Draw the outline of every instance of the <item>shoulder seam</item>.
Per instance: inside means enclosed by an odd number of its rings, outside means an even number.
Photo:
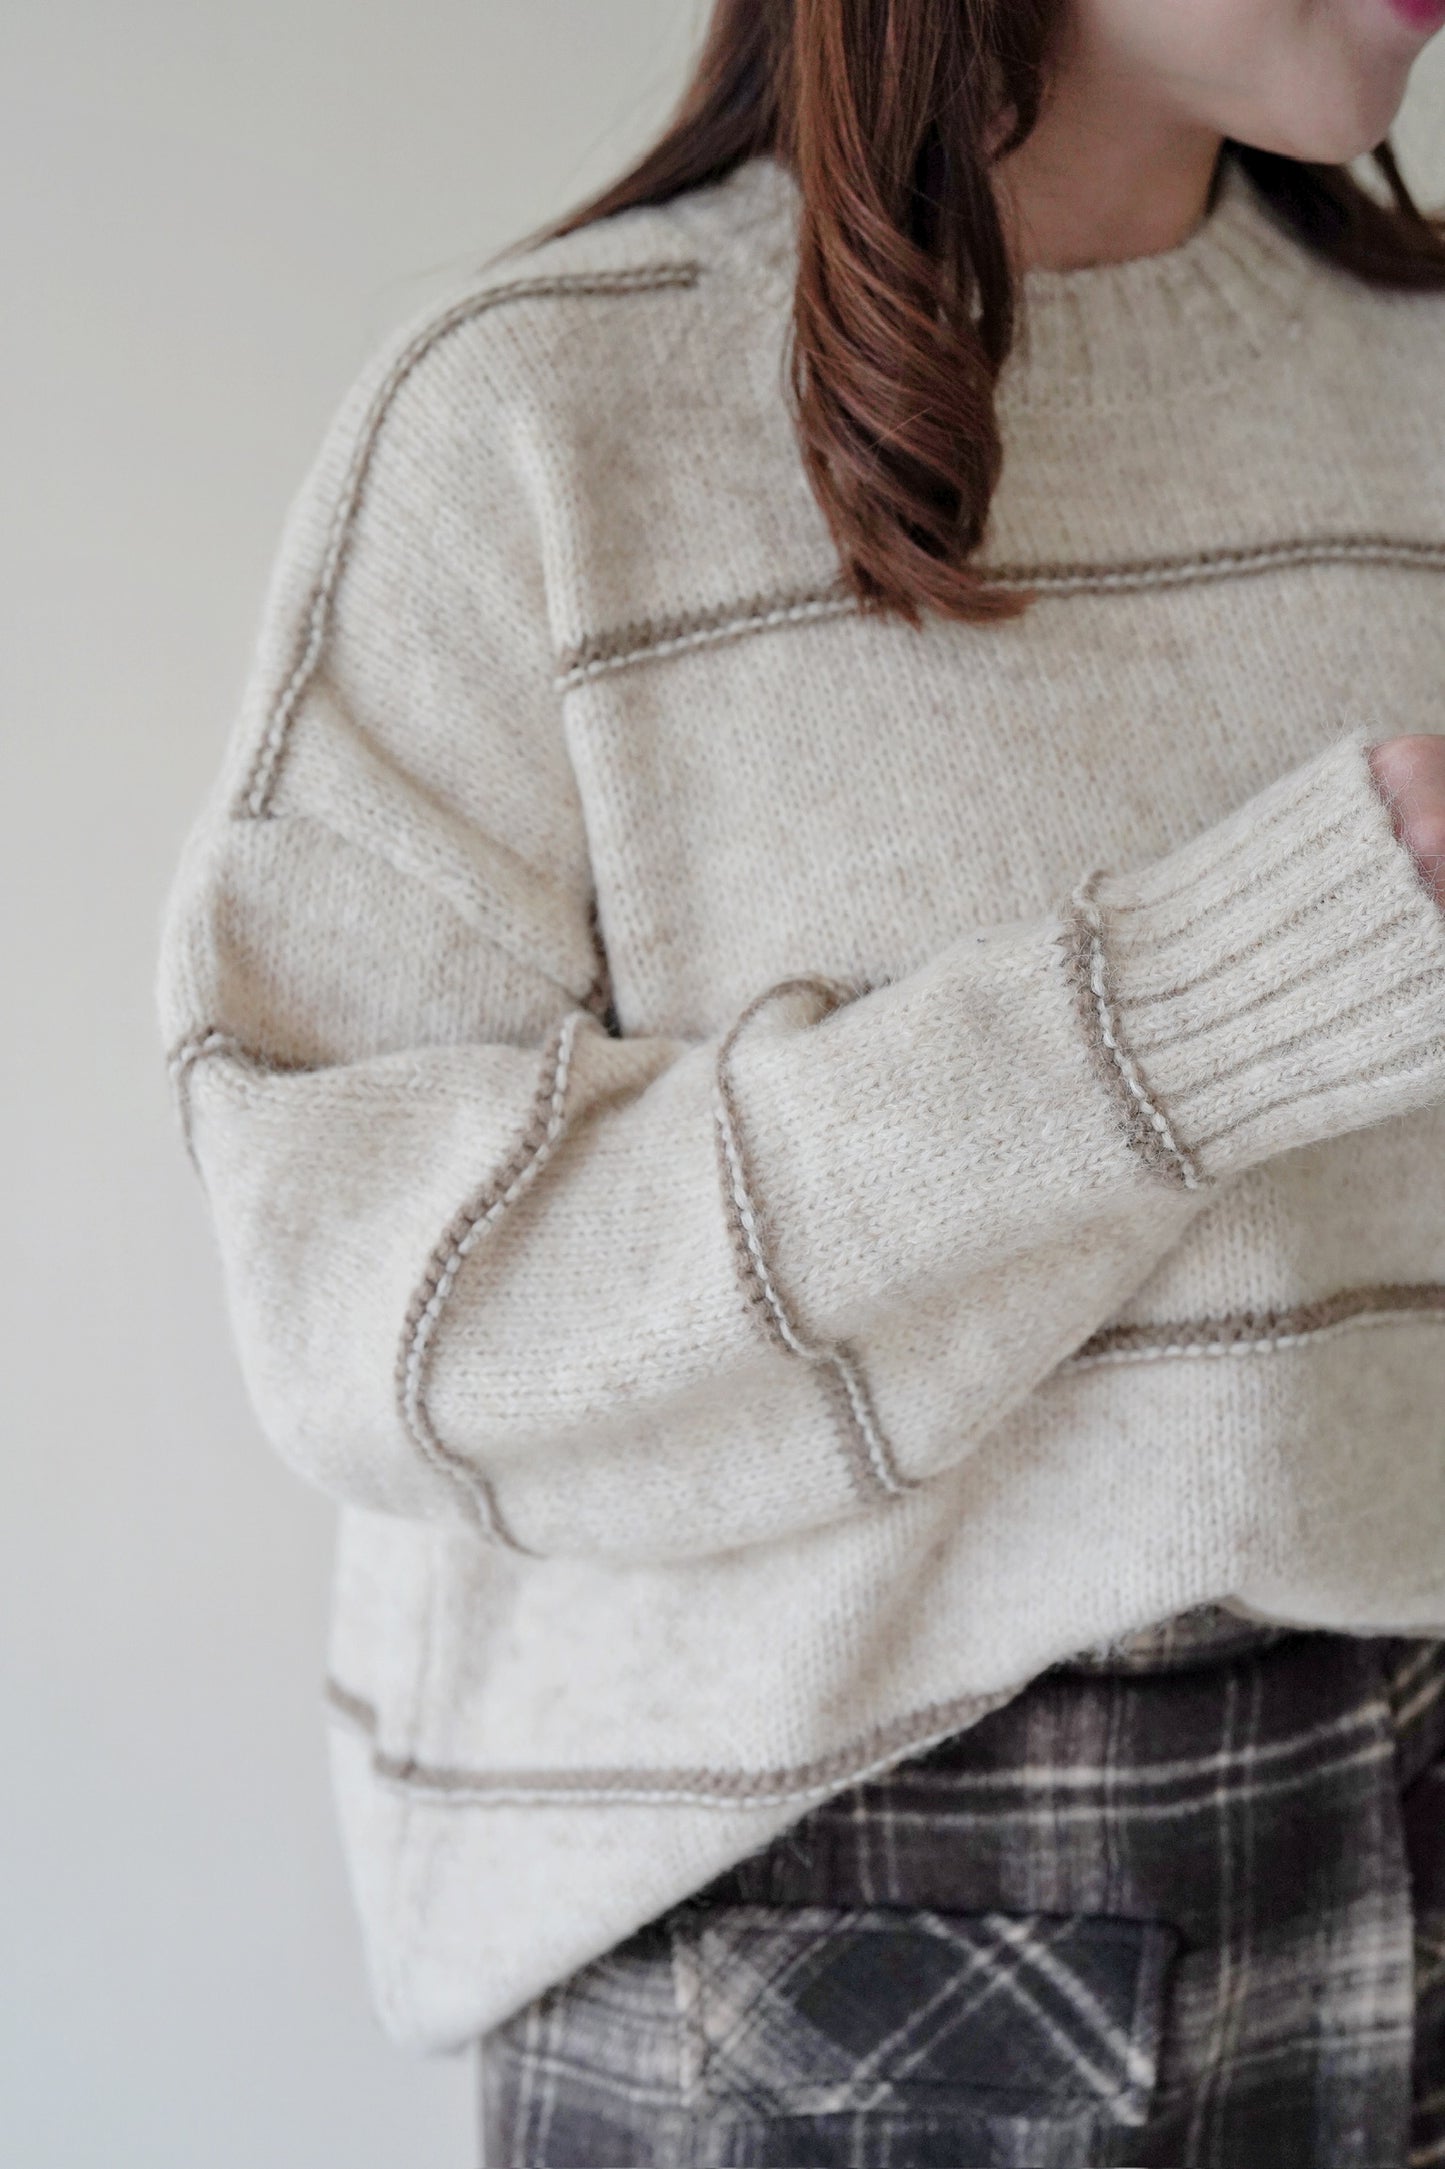
[[[526,300],[569,296],[600,297],[693,287],[703,270],[695,259],[616,270],[563,273],[518,279],[469,293],[425,324],[402,348],[374,394],[361,425],[333,511],[324,554],[302,616],[299,651],[293,668],[272,702],[263,731],[232,810],[237,818],[258,819],[267,817],[291,722],[319,667],[331,626],[334,602],[372,455],[392,404],[405,381],[432,350],[464,324],[503,305]]]

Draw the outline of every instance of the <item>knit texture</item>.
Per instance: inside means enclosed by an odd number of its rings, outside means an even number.
[[[720,186],[519,256],[393,335],[348,392],[287,515],[241,708],[165,909],[158,996],[180,1120],[212,1211],[239,1360],[261,1427],[280,1455],[342,1504],[329,1671],[337,1797],[380,2017],[395,2040],[426,2051],[459,2045],[772,1837],[815,1800],[974,1721],[1055,1661],[1203,1605],[1357,1632],[1445,1632],[1445,926],[1369,780],[1368,742],[1445,723],[1445,301],[1377,294],[1305,255],[1232,170],[1207,222],[1164,256],[1026,279],[1026,335],[1000,386],[1007,461],[982,560],[1040,598],[1007,626],[905,625],[854,609],[800,463],[782,384],[796,201],[787,174],[760,159]]]

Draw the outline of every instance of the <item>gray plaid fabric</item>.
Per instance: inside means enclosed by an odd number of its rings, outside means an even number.
[[[854,2169],[1064,2169],[1079,2164],[1255,2169],[1445,2169],[1445,1643],[1249,1629],[1214,1614],[1057,1667],[967,1733],[819,1806],[765,1849],[530,2006],[479,2044],[484,2169],[769,2169],[831,2163]]]

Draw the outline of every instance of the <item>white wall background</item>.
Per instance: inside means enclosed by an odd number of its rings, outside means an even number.
[[[5,1415],[0,1533],[0,2162],[22,2169],[466,2169],[476,2150],[467,2064],[404,2059],[372,2023],[331,1820],[319,1694],[332,1513],[273,1461],[249,1416],[229,1351],[202,1197],[172,1128],[150,995],[159,898],[232,714],[281,513],[339,396],[375,339],[457,272],[601,182],[671,102],[699,13],[690,0],[9,0],[0,11],[0,197],[5,207],[5,507],[0,612],[7,629],[0,735],[0,1061],[4,1075],[0,1391]]]
[[[0,744],[0,990],[5,1161],[0,1363],[5,1419],[0,1516],[0,1684],[6,1757],[0,1807],[0,2160],[32,2169],[465,2169],[475,2151],[469,2065],[402,2058],[371,2021],[332,1825],[318,1694],[329,1570],[331,1508],[275,1465],[250,1419],[229,1351],[203,1201],[172,1127],[150,1001],[157,913],[180,838],[213,771],[238,691],[281,514],[341,393],[376,340],[455,272],[577,198],[642,141],[668,105],[702,13],[701,0],[222,0],[8,0],[0,43],[0,191],[7,221],[3,414],[7,427]],[[1445,194],[1445,39],[1426,61],[1401,139],[1416,178]]]

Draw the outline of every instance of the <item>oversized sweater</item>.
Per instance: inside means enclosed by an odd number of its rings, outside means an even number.
[[[974,1722],[1055,1661],[1196,1609],[1361,1632],[1445,1632],[1445,925],[1369,778],[1371,740],[1445,726],[1445,298],[1380,294],[1307,254],[1232,168],[1206,222],[1163,255],[1025,279],[1026,333],[1000,384],[1006,467],[979,562],[1039,598],[1008,624],[907,623],[856,609],[804,476],[783,381],[797,198],[783,169],[759,159],[719,186],[508,259],[387,340],[345,397],[288,512],[243,700],[166,905],[158,995],[178,1108],[214,1223],[239,1363],[264,1435],[341,1509],[327,1696],[337,1801],[379,2015],[394,2040],[428,2052],[461,2044],[774,1836],[823,1797]]]

